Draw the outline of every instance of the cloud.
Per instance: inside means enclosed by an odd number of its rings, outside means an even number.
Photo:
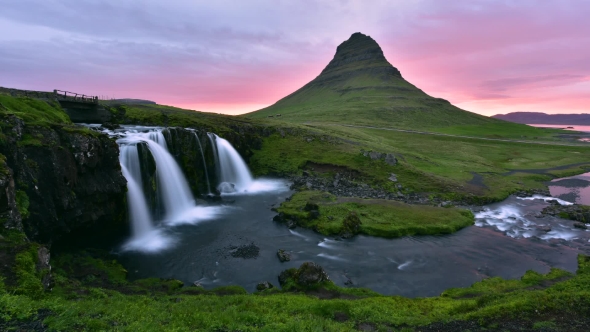
[[[590,2],[570,1],[510,1],[472,0],[454,1],[419,0],[399,2],[376,0],[371,2],[350,0],[334,1],[217,1],[213,2],[180,0],[161,1],[35,0],[0,0],[0,29],[11,32],[0,36],[0,85],[31,89],[66,89],[91,94],[152,99],[162,103],[191,106],[204,110],[208,108],[250,111],[262,105],[268,105],[299,88],[319,74],[332,57],[338,44],[357,31],[369,34],[381,44],[386,56],[402,73],[405,78],[430,94],[461,105],[477,105],[473,110],[484,113],[499,107],[510,109],[540,105],[559,111],[582,108],[590,103],[590,96],[583,90],[590,74],[590,38],[587,34],[590,25],[584,13],[590,12]]]

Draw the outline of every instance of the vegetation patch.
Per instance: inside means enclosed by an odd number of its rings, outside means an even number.
[[[279,215],[276,220],[286,222],[292,222],[297,226],[313,229],[325,235],[338,235],[347,237],[357,234],[361,234],[389,238],[399,237],[409,235],[423,235],[446,234],[455,232],[462,228],[472,225],[474,221],[474,216],[470,211],[453,207],[447,208],[419,205],[412,205],[396,201],[375,199],[339,198],[326,192],[312,191],[303,191],[295,194],[278,208]]]
[[[6,95],[0,95],[0,104],[4,105],[0,109],[0,114],[9,115],[14,115],[21,119],[28,125],[33,126],[37,125],[47,127],[53,124],[71,124],[71,121],[69,117],[57,102],[48,102],[26,97],[13,97]]]

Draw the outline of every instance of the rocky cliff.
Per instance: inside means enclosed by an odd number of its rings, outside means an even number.
[[[126,220],[126,207],[125,203],[126,181],[121,173],[118,157],[118,148],[115,142],[105,135],[96,133],[66,125],[39,126],[29,125],[15,115],[1,114],[0,125],[2,132],[0,170],[0,215],[3,227],[23,230],[29,239],[41,243],[49,244],[70,232],[99,224],[106,226]]]

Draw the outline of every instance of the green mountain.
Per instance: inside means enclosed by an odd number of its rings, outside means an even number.
[[[280,120],[297,123],[314,122],[349,124],[387,127],[423,129],[462,125],[477,125],[503,122],[459,109],[443,99],[431,97],[404,79],[399,71],[387,61],[379,45],[370,37],[360,33],[354,33],[348,40],[339,45],[335,55],[319,76],[298,90],[266,108],[244,115],[253,118],[264,118],[281,114]]]

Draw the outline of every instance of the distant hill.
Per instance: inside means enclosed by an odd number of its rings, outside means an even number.
[[[281,114],[280,120],[299,123],[310,122],[341,123],[408,128],[436,128],[461,125],[476,125],[502,122],[497,120],[459,109],[443,99],[431,97],[404,79],[399,71],[387,61],[379,45],[370,37],[360,33],[354,33],[349,39],[338,46],[335,56],[320,74],[313,80],[298,90],[266,108],[244,115],[253,118],[264,118]]]
[[[541,124],[564,125],[590,125],[590,114],[549,114],[537,112],[513,112],[513,113],[493,115],[493,118],[499,119],[512,122],[526,124]]]

